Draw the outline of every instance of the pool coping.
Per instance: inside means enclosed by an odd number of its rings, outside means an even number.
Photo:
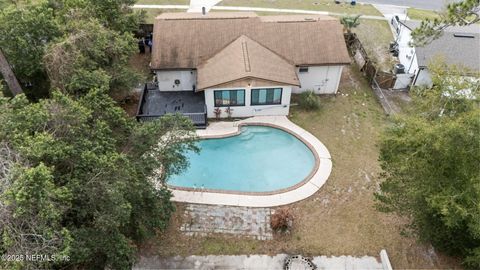
[[[307,146],[313,154],[315,158],[315,163],[314,167],[307,177],[302,181],[290,187],[273,191],[265,192],[249,192],[222,190],[180,187],[168,185],[173,194],[172,201],[205,204],[253,207],[271,207],[289,204],[295,202],[305,199],[309,197],[318,191],[328,178],[331,172],[332,168],[331,156],[326,147],[314,136],[305,130],[291,122],[286,116],[257,116],[238,121],[230,122],[218,122],[212,123],[206,130],[197,130],[197,135],[202,139],[210,139],[223,138],[240,135],[242,126],[267,126],[280,129],[294,136]]]

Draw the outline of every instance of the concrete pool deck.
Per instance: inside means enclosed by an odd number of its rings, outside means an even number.
[[[205,130],[197,130],[197,135],[201,138],[217,138],[233,136],[239,133],[241,125],[262,125],[278,127],[287,131],[295,135],[309,145],[312,151],[315,151],[318,159],[319,165],[315,172],[302,185],[287,191],[274,194],[237,194],[203,191],[200,189],[193,191],[183,190],[171,188],[173,195],[172,201],[202,204],[222,205],[252,207],[272,207],[290,204],[307,198],[315,193],[321,188],[328,178],[332,169],[332,163],[330,154],[327,148],[314,136],[305,130],[291,122],[286,116],[257,116],[238,121],[228,122],[213,122]]]

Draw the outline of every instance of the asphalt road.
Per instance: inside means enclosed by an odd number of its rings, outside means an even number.
[[[460,0],[361,0],[357,2],[359,2],[373,4],[398,5],[396,6],[406,6],[423,9],[436,10],[442,10],[446,5],[448,3],[456,1],[458,2]]]

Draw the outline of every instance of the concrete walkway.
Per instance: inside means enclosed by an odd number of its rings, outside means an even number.
[[[201,13],[202,11],[202,7],[205,7],[206,12],[207,12],[214,6],[218,3],[222,1],[220,0],[190,0],[190,5],[187,11],[187,12],[191,12],[196,13],[194,12]]]
[[[283,269],[284,260],[289,256],[285,254],[279,254],[275,256],[259,255],[215,256],[197,256],[161,258],[156,256],[150,257],[140,257],[138,262],[133,267],[134,270],[158,269],[203,269],[207,270],[216,269],[242,270],[253,269],[257,270],[264,269]],[[375,257],[369,256],[360,257],[344,256],[334,257],[318,256],[313,258],[312,262],[317,266],[318,269],[353,270],[383,270],[385,269],[379,261]],[[306,268],[295,268],[298,269],[308,269]]]
[[[268,8],[246,7],[222,6],[212,6],[210,10],[235,11],[242,11],[267,12],[282,13],[305,14],[311,14],[326,15],[337,16],[352,15],[350,14],[342,13],[338,13],[323,11],[318,11],[295,9],[286,9]],[[189,10],[191,6],[183,5],[143,5],[137,4],[132,6],[133,8],[144,9],[182,9]],[[362,15],[361,19],[387,20],[386,18],[381,16]],[[199,11],[201,13],[201,6]]]
[[[390,22],[390,21],[394,16],[398,16],[401,21],[409,20],[408,16],[407,15],[407,11],[408,7],[402,6],[385,5],[381,5],[375,4],[374,6],[378,11],[382,13],[385,18]]]
[[[448,3],[457,2],[462,0],[362,0],[357,3],[363,3],[377,5],[383,5],[400,6],[417,8],[421,9],[434,10],[439,11],[444,9]]]

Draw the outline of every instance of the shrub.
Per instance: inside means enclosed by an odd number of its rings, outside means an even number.
[[[226,115],[227,113],[228,118],[231,118],[232,117],[233,109],[229,107],[228,106],[225,110]]]
[[[220,118],[222,111],[220,108],[216,107],[214,110],[215,118],[218,120]]]
[[[278,232],[288,232],[292,229],[293,223],[293,216],[288,208],[283,208],[276,210],[271,216],[270,225],[273,231]]]
[[[315,110],[320,108],[320,102],[319,98],[313,91],[309,90],[308,91],[301,93],[298,101],[299,105],[302,109],[309,110]]]

